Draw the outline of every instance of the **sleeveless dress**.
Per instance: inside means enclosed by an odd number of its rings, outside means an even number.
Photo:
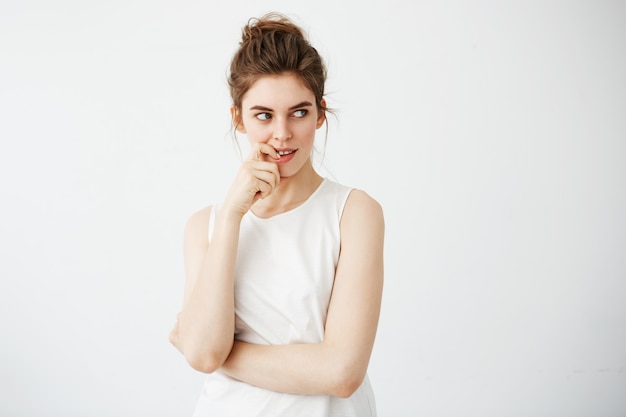
[[[340,247],[340,221],[345,203],[352,189],[325,178],[308,200],[296,208],[269,218],[260,218],[250,211],[242,218],[235,274],[235,339],[256,344],[272,345],[322,342],[327,311],[329,304]],[[293,395],[266,390],[233,379],[217,371],[207,376],[193,415],[195,417],[371,417],[376,416],[375,399],[368,377],[350,398],[342,398],[325,395]],[[216,210],[214,205],[209,223],[209,241]]]

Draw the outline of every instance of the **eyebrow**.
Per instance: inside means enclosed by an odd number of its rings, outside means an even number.
[[[293,106],[289,107],[289,110],[296,110],[294,109],[305,107],[312,106],[312,103],[308,101],[303,101]],[[255,105],[250,108],[250,110],[270,111],[274,111],[272,109],[259,105]]]

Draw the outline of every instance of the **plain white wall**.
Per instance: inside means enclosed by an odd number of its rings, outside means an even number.
[[[387,218],[386,285],[379,334],[369,369],[381,416],[616,417],[626,415],[626,52],[626,3],[617,1],[465,2],[400,1],[344,3],[324,0],[302,3],[282,1],[199,2],[195,1],[4,1],[0,2],[0,329],[0,416],[190,416],[203,376],[189,368],[166,339],[182,300],[182,229],[191,212],[220,199],[239,162],[230,138],[225,72],[246,19],[270,10],[283,11],[302,23],[329,64],[329,101],[338,111],[338,122],[332,121],[323,174],[366,190],[383,204]]]

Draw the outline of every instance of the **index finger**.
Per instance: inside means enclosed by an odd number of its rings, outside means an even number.
[[[277,152],[272,146],[265,143],[257,144],[251,153],[251,159],[258,161],[265,161],[264,155],[266,155],[272,159],[278,159],[279,157]]]

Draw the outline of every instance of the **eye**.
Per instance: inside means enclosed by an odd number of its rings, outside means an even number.
[[[301,110],[297,110],[294,112],[294,116],[297,118],[301,118],[305,116],[308,112],[308,110],[304,109],[299,109]]]
[[[265,113],[260,113],[254,116],[258,119],[261,120],[268,120],[272,117],[271,116],[269,113],[263,112]]]

